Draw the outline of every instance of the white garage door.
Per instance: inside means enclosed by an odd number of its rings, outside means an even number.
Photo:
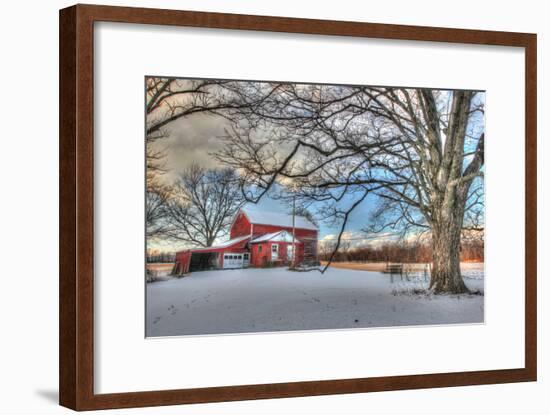
[[[238,268],[242,268],[243,266],[243,254],[224,253],[223,268],[225,269]]]

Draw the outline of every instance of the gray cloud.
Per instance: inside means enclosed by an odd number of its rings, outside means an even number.
[[[219,149],[222,144],[219,136],[224,135],[224,130],[228,125],[229,122],[218,116],[201,114],[195,114],[176,121],[167,129],[168,137],[157,141],[154,145],[158,150],[162,150],[165,154],[165,165],[167,172],[164,176],[168,182],[175,180],[184,169],[194,162],[208,168],[220,167],[220,163],[209,154]]]

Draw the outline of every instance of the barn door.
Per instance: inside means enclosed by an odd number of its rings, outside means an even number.
[[[287,244],[287,260],[291,262],[294,260],[294,246],[289,244],[288,246]]]
[[[241,268],[243,267],[243,254],[226,253],[224,254],[223,267],[224,269]]]

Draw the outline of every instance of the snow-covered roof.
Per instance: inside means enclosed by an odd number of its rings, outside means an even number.
[[[281,231],[265,234],[254,239],[249,242],[252,243],[256,243],[268,241],[275,242],[285,242],[292,243],[293,241],[292,234],[283,230]],[[302,243],[299,239],[295,237],[294,239],[295,243]]]
[[[255,224],[272,225],[291,228],[293,224],[293,218],[291,214],[267,211],[245,207],[241,209],[246,215],[251,223]],[[310,221],[306,217],[300,216],[295,216],[295,228],[314,230],[318,230],[317,226]]]
[[[213,245],[209,247],[195,248],[192,249],[192,251],[209,250],[220,248],[225,248],[246,240],[251,237],[249,236],[251,235],[247,235],[239,237],[238,237],[219,244]]]

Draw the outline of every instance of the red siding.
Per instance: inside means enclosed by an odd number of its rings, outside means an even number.
[[[295,228],[295,237],[305,244],[301,246],[302,252],[302,261],[305,255],[308,259],[317,258],[317,236],[318,234],[316,230],[303,229]],[[292,228],[273,225],[253,224],[253,237],[258,237],[267,233],[273,233],[281,230],[285,230],[291,234],[292,234]],[[306,251],[307,255],[303,252]]]
[[[236,238],[240,236],[250,235],[251,231],[251,225],[246,216],[246,215],[240,212],[235,220],[232,225],[230,232],[230,239]]]
[[[251,244],[251,264],[256,267],[261,267],[266,266],[268,262],[275,262],[276,265],[289,265],[290,263],[287,256],[287,248],[293,243],[283,242],[275,242],[268,241],[260,243]],[[304,247],[302,243],[295,243],[296,255],[296,263],[299,264],[304,260]],[[272,257],[272,244],[276,244],[279,246],[278,251],[278,259],[275,261]],[[259,251],[261,246],[261,252]]]
[[[189,269],[190,262],[191,256],[191,251],[187,250],[188,251],[181,251],[176,253],[175,266],[174,273],[178,275],[180,275],[188,273]]]
[[[256,237],[269,233],[277,232],[283,230],[285,230],[291,234],[292,234],[292,227],[285,227],[273,225],[254,224],[253,229],[253,236]],[[296,238],[312,238],[317,239],[317,230],[312,230],[296,228],[295,233]]]
[[[239,213],[232,225],[229,237],[232,239],[242,236],[253,234],[253,238],[263,235],[284,230],[292,234],[292,227],[284,227],[276,225],[255,224],[251,224],[246,216],[243,212]],[[213,247],[207,250],[187,250],[176,253],[176,262],[175,266],[176,272],[181,274],[188,272],[193,252],[219,252],[219,266],[223,268],[223,253],[243,253],[248,252],[247,244],[248,240],[246,240],[229,247],[221,248]],[[303,243],[296,243],[296,262],[300,263],[306,258],[317,257],[317,238],[318,232],[314,230],[295,228],[295,237]],[[250,265],[258,267],[265,266],[265,264],[272,261],[271,254],[271,245],[276,242],[267,241],[259,244],[252,244],[250,247]],[[283,265],[288,265],[287,254],[287,246],[292,243],[278,242],[279,246],[279,259],[278,264]],[[259,251],[261,246],[262,252]]]
[[[267,246],[267,242],[264,243],[254,244],[251,245],[251,256],[250,261],[251,265],[257,267],[261,267],[265,265],[270,260],[268,247]],[[261,253],[260,251],[261,248]]]
[[[191,260],[191,256],[194,252],[199,253],[206,253],[215,252],[219,254],[219,267],[223,269],[223,253],[244,253],[249,252],[247,246],[249,239],[245,239],[233,244],[233,245],[221,248],[222,247],[215,247],[181,251],[176,253],[175,266],[175,274],[181,275],[189,272],[189,267]]]
[[[230,239],[246,235],[253,233],[253,237],[257,237],[269,233],[277,232],[281,230],[285,230],[292,234],[292,227],[284,227],[276,225],[255,224],[251,225],[245,214],[240,212],[233,223],[230,232]],[[314,230],[295,228],[295,234],[298,239],[303,238],[309,239],[309,238],[317,240],[317,231]]]

